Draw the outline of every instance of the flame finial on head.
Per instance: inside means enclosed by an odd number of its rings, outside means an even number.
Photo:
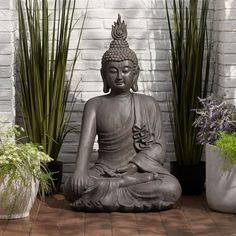
[[[124,21],[121,21],[121,17],[119,13],[118,16],[117,22],[114,22],[114,25],[112,25],[112,29],[111,33],[113,40],[111,41],[109,49],[105,52],[102,58],[102,67],[104,67],[105,63],[109,61],[114,61],[118,62],[126,60],[131,60],[136,68],[138,66],[138,62],[136,54],[129,47],[129,45],[126,39],[127,37],[127,26]]]
[[[114,22],[114,25],[112,25],[112,30],[111,35],[114,40],[126,40],[127,36],[127,25],[125,24],[124,19],[121,23],[121,17],[119,13],[118,16],[117,22]]]

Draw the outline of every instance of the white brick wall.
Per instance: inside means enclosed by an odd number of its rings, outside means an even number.
[[[215,3],[216,25],[215,32],[217,33],[218,39],[219,44],[217,50],[217,71],[216,76],[218,80],[217,86],[219,95],[225,95],[225,98],[236,104],[236,1],[230,0],[220,1],[222,0],[216,0]]]
[[[14,87],[14,37],[15,25],[14,16],[15,12],[14,7],[13,0],[1,0],[0,3],[0,119],[10,123],[14,123],[15,116]]]
[[[162,112],[163,123],[166,135],[168,159],[174,159],[174,151],[167,106],[167,95],[170,90],[169,53],[169,37],[165,9],[165,0],[89,0],[88,10],[82,37],[82,41],[80,46],[81,52],[79,59],[76,65],[72,90],[75,88],[76,84],[80,81],[78,100],[73,112],[71,121],[71,125],[78,127],[81,123],[83,105],[89,98],[103,94],[102,91],[102,80],[100,74],[101,58],[103,54],[109,46],[111,39],[110,33],[112,24],[116,20],[119,12],[128,25],[128,41],[130,46],[136,53],[138,57],[141,70],[139,81],[139,86],[140,92],[154,96],[160,104]],[[216,74],[218,93],[226,93],[226,98],[236,101],[236,7],[236,1],[232,0],[210,0],[215,13],[214,28],[214,52],[216,52]],[[14,118],[14,92],[12,84],[14,72],[14,27],[15,23],[13,17],[16,13],[13,4],[14,0],[0,0],[0,114],[7,114],[12,121]],[[73,171],[79,139],[79,133],[68,134],[60,154],[60,160],[65,161],[64,169],[65,175]],[[82,21],[80,19],[75,26],[75,30],[72,34],[69,56],[69,61],[73,60],[73,56]],[[86,0],[77,0],[75,14],[78,19],[85,11]],[[52,11],[54,0],[49,0],[49,5]]]

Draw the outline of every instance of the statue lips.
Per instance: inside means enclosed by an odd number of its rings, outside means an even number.
[[[120,86],[125,85],[125,83],[123,79],[116,79],[115,81],[115,85]]]

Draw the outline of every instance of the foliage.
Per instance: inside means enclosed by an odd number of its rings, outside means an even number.
[[[236,107],[232,104],[224,101],[220,98],[212,96],[202,99],[199,98],[202,108],[196,110],[196,113],[198,116],[193,124],[198,128],[198,132],[197,139],[200,144],[204,145],[208,143],[213,145],[219,137],[220,132],[223,131],[230,133],[236,133]]]
[[[224,156],[229,163],[232,164],[236,164],[236,132],[234,133],[221,132],[219,133],[219,137],[216,141],[215,144],[220,150],[224,155]]]
[[[39,195],[44,196],[45,192],[48,192],[51,185],[52,178],[45,165],[53,159],[43,152],[42,147],[36,145],[32,143],[19,143],[21,132],[22,134],[23,129],[17,126],[11,127],[12,126],[5,127],[5,125],[1,124],[0,129],[0,182],[4,182],[4,187],[2,190],[0,197],[0,208],[5,206],[5,202],[11,195],[13,204],[18,197],[17,193],[18,191],[16,185],[15,186],[16,181],[26,189],[30,189],[31,184],[32,180],[31,175],[35,183],[39,180]],[[18,137],[17,141],[14,137]]]
[[[189,0],[189,6],[185,6],[185,0],[179,0],[173,0],[173,28],[171,25],[171,18],[169,14],[168,4],[166,0],[166,9],[171,47],[171,54],[172,58],[171,63],[171,71],[172,93],[169,102],[170,117],[172,128],[177,162],[182,165],[193,165],[200,162],[202,154],[202,146],[197,144],[196,145],[197,132],[196,128],[192,125],[197,115],[191,110],[199,107],[198,101],[197,97],[206,97],[209,89],[209,77],[211,53],[211,41],[208,37],[207,30],[207,21],[209,0],[202,0],[202,4],[200,7],[197,0]],[[206,57],[204,57],[204,52],[206,53]]]
[[[26,0],[24,8],[22,5],[22,0],[17,0],[18,10],[19,36],[19,47],[18,52],[20,89],[18,93],[20,100],[24,123],[25,128],[30,141],[42,145],[44,150],[48,154],[55,160],[57,159],[62,143],[66,135],[70,130],[68,124],[75,99],[76,91],[74,92],[69,112],[66,111],[67,105],[75,64],[78,56],[82,30],[80,32],[77,45],[72,63],[69,79],[66,78],[67,62],[71,35],[74,25],[75,0],[55,0],[53,14],[51,14],[52,20],[49,20],[48,0],[44,0],[40,1],[36,0]],[[49,23],[53,26],[51,31],[49,31]],[[85,16],[83,17],[82,28],[84,24]]]

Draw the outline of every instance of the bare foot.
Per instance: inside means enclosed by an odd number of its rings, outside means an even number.
[[[120,185],[121,187],[125,187],[138,184],[143,183],[150,182],[157,179],[158,177],[158,173],[145,173],[141,175],[125,176],[123,176],[120,180]]]

